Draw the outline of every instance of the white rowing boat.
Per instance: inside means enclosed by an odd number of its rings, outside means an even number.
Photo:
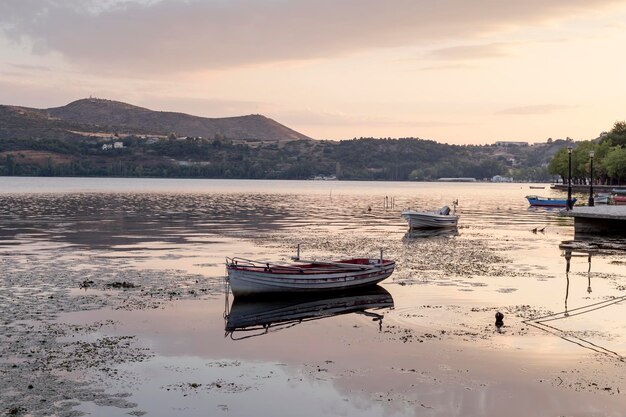
[[[381,259],[357,258],[335,261],[299,261],[302,263],[286,264],[270,263],[248,260],[240,258],[226,258],[226,264],[228,275],[227,279],[234,297],[286,293],[308,293],[332,291],[340,291],[373,285],[389,277],[395,269],[395,261]]]
[[[452,228],[457,227],[459,217],[455,214],[451,214],[448,206],[444,206],[439,211],[421,211],[407,210],[403,211],[401,215],[408,223],[410,229],[425,229],[448,228]]]

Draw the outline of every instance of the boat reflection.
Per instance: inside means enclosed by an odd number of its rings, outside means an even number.
[[[459,235],[458,228],[454,227],[454,228],[425,229],[412,229],[407,231],[404,236],[404,240],[411,240],[427,238],[434,237],[453,237]]]
[[[553,213],[558,214],[562,209],[563,211],[563,207],[538,206],[530,206],[527,208],[527,212],[544,213]]]
[[[303,322],[334,316],[352,313],[362,314],[372,317],[374,321],[378,322],[379,330],[382,330],[383,315],[372,311],[394,307],[394,302],[390,293],[379,285],[367,288],[348,292],[294,298],[290,296],[288,300],[266,299],[245,299],[235,298],[229,308],[228,291],[225,306],[225,336],[229,336],[234,340],[239,340],[260,335],[290,327]]]

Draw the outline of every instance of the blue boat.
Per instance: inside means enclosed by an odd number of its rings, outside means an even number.
[[[546,207],[563,207],[563,208],[567,207],[567,199],[563,199],[546,197],[542,197],[534,195],[527,195],[526,198],[531,206]],[[572,206],[576,202],[576,198],[572,198]]]

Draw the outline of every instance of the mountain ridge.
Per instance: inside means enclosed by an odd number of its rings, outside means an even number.
[[[96,98],[87,98],[74,101],[64,106],[41,109],[7,105],[1,106],[18,111],[35,113],[51,119],[65,121],[70,123],[112,130],[129,130],[133,132],[143,132],[147,134],[155,134],[168,135],[172,133],[178,136],[204,137],[208,138],[221,137],[237,140],[275,141],[279,142],[297,140],[311,140],[311,138],[275,121],[263,115],[250,115],[216,118],[202,117],[179,112],[157,111],[123,102],[112,100]],[[86,129],[92,131],[98,129]]]

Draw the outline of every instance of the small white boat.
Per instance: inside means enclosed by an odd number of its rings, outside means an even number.
[[[287,264],[269,263],[236,258],[226,258],[226,264],[228,275],[227,279],[234,296],[245,296],[264,295],[282,293],[308,293],[332,291],[341,291],[349,289],[373,285],[389,277],[395,269],[395,261],[381,259],[359,258],[335,261],[298,261],[302,263]]]
[[[452,228],[457,227],[459,216],[450,213],[450,208],[447,206],[443,206],[440,210],[431,212],[427,211],[421,211],[407,210],[403,211],[401,215],[408,223],[410,229],[424,229],[447,228]]]
[[[599,204],[610,204],[611,197],[611,193],[596,193],[594,197],[594,203]]]

